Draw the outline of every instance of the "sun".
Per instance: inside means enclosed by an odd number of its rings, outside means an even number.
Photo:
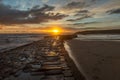
[[[57,29],[54,29],[52,32],[56,33],[61,32]]]
[[[62,30],[58,28],[53,29],[51,30],[52,34],[57,35],[61,34]]]
[[[62,34],[63,30],[61,28],[57,27],[51,27],[45,30],[45,31],[50,34],[53,35],[58,35]]]

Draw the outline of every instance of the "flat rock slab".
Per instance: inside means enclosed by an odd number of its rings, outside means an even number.
[[[44,66],[43,68],[42,66],[40,70],[54,70],[58,69],[61,70],[62,68],[62,67],[50,66],[52,67],[48,66],[50,67],[45,66],[47,67]]]
[[[74,77],[65,77],[64,80],[75,80]]]
[[[31,65],[32,68],[37,69],[41,68],[41,64],[35,64]]]
[[[15,78],[16,77],[22,74],[22,70],[19,71],[14,74]]]
[[[42,67],[61,67],[62,69],[62,66],[60,65],[42,65]]]
[[[54,75],[52,76],[47,76],[43,79],[41,80],[64,80],[64,76],[62,75]]]
[[[47,61],[49,62],[44,62],[41,64],[46,65],[60,65],[61,64],[60,61],[52,61],[54,62]]]
[[[58,60],[61,59],[57,56],[45,56],[45,59],[49,61],[50,60],[55,60],[53,61]]]
[[[68,67],[62,67],[63,70],[70,70],[70,68]]]
[[[62,74],[62,70],[47,70],[49,71],[45,71],[46,76],[47,75],[51,75]]]
[[[39,75],[37,76],[33,76],[27,80],[41,80],[46,77],[43,75]]]
[[[64,76],[67,77],[71,77],[72,75],[71,70],[66,70],[64,71],[63,72]]]
[[[67,63],[63,62],[65,63],[61,63],[61,65],[64,69],[64,67],[68,67]]]
[[[31,72],[30,74],[33,76],[41,75],[45,75],[45,72]]]

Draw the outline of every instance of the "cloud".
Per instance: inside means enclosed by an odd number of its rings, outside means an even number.
[[[105,13],[114,14],[120,14],[120,8],[115,9],[109,10]]]
[[[42,0],[43,3],[45,3],[49,2],[49,0]]]
[[[35,12],[33,13],[40,12],[44,13],[45,12],[54,10],[56,8],[53,6],[51,6],[44,4],[45,5],[41,8],[38,7],[40,6],[35,6],[29,11],[31,12]]]
[[[87,18],[91,18],[93,16],[91,15],[84,15],[80,17],[75,19],[68,19],[67,21],[73,22],[76,21],[82,20]]]
[[[78,10],[80,11],[76,11],[74,16],[80,16],[85,15],[91,13],[87,10]]]
[[[83,25],[92,24],[101,23],[99,22],[95,21],[94,22],[90,22],[80,23],[76,23],[72,25]]]
[[[9,6],[3,5],[1,2],[0,7],[0,23],[5,23],[9,22],[7,23],[16,21],[16,19],[22,17],[26,17],[28,14],[28,12],[24,11],[15,10],[13,9]]]
[[[85,2],[81,2],[77,1],[76,2],[74,1],[72,2],[71,2],[64,6],[65,9],[73,9],[80,8],[78,9],[85,7],[86,6]]]
[[[77,13],[89,13],[89,11],[87,10],[79,10],[81,11],[77,11]]]
[[[96,3],[98,0],[91,0],[92,3]]]
[[[62,8],[70,10],[73,9],[80,9],[78,10],[89,7],[95,4],[97,4],[95,3],[99,0],[69,0],[69,3],[68,3]]]
[[[44,6],[40,8],[39,6],[36,6],[31,9],[27,11],[22,11],[14,9],[13,9],[9,6],[3,5],[5,4],[0,4],[0,23],[3,24],[23,24],[30,23],[28,24],[37,23],[46,22],[50,20],[57,20],[61,19],[65,17],[66,17],[68,16],[63,14],[57,13],[55,14],[51,12],[48,12],[54,10],[55,8],[54,6],[44,5]],[[46,13],[47,12],[49,13]]]

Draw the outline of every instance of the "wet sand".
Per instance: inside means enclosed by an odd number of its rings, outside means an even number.
[[[110,41],[87,41],[73,40],[69,40],[71,41],[67,41],[67,43],[69,46],[69,48],[67,48],[69,52],[70,57],[73,59],[80,71],[87,79],[88,80],[120,80],[120,42]]]

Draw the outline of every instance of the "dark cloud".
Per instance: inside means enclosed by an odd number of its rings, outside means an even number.
[[[71,21],[72,22],[84,19],[92,17],[91,15],[85,15],[78,18],[74,19],[70,19],[66,21]]]
[[[73,0],[73,1],[67,4],[62,8],[66,9],[70,9],[68,10],[73,9],[81,9],[92,6],[92,5],[97,4],[95,3],[99,0]]]
[[[85,2],[81,2],[77,1],[79,2],[71,2],[69,3],[65,6],[63,7],[66,9],[71,9],[82,8],[86,6],[86,3]]]
[[[0,23],[3,24],[17,24],[32,23],[36,23],[47,22],[49,20],[58,20],[63,18],[67,16],[67,15],[62,14],[58,13],[55,14],[53,13],[48,12],[54,10],[55,7],[47,5],[44,5],[44,6],[40,8],[39,6],[36,6],[31,9],[27,11],[22,11],[14,9],[13,9],[9,6],[3,5],[5,4],[0,4]],[[46,13],[47,12],[49,13]]]
[[[96,2],[98,0],[91,0],[91,2]]]
[[[40,6],[34,6],[31,10],[31,12],[35,12],[34,13],[39,11],[40,12],[44,13],[45,12],[54,10],[56,8],[54,6],[50,6],[45,4],[41,9]]]
[[[87,10],[82,10],[74,12],[77,13],[73,16],[79,16],[82,15],[80,16],[85,15],[89,13],[91,13]]]
[[[99,22],[95,21],[94,22],[90,22],[80,23],[76,23],[72,25],[83,25],[92,24],[101,23]]]
[[[26,17],[28,14],[28,12],[16,10],[13,9],[9,6],[3,5],[1,2],[0,7],[0,23],[8,23],[16,21],[16,19],[22,17]]]
[[[35,10],[40,8],[40,5],[37,5],[35,6],[30,10]]]
[[[89,11],[87,10],[79,10],[81,11],[77,11],[77,13],[89,13]]]
[[[114,14],[120,14],[120,8],[116,9],[109,10],[105,13]]]

